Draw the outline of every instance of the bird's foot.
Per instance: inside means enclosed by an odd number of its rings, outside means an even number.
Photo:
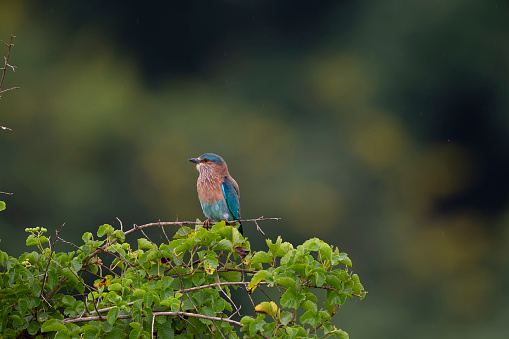
[[[211,227],[211,222],[210,218],[207,218],[203,223],[203,227],[207,230],[209,230]]]

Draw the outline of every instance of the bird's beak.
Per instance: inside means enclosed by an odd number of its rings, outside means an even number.
[[[200,161],[198,158],[192,158],[190,159],[187,160],[189,161],[197,164],[201,162]]]

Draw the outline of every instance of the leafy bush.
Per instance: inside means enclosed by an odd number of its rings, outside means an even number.
[[[83,236],[83,243],[70,252],[58,252],[55,248],[56,241],[64,241],[57,232],[53,239],[45,237],[45,228],[28,229],[27,246],[35,246],[37,251],[23,253],[18,260],[0,251],[0,266],[4,268],[0,276],[0,334],[2,338],[30,337],[47,338],[193,338],[202,336],[220,338],[252,337],[307,338],[332,337],[348,338],[347,333],[331,325],[331,320],[345,300],[354,296],[362,299],[365,293],[357,275],[349,272],[350,258],[319,239],[313,238],[296,247],[278,237],[277,241],[266,240],[268,250],[251,252],[250,243],[233,227],[219,221],[208,231],[198,224],[191,228],[188,223],[149,223],[124,232],[109,225],[100,226],[96,237],[87,231]],[[165,237],[164,225],[180,225],[172,240],[158,245],[151,241],[144,232],[145,227],[161,227]],[[253,309],[259,314],[241,316],[241,306],[232,299],[232,288],[247,294],[252,305],[242,305],[242,311]],[[124,240],[126,235],[139,231],[145,236],[137,239],[137,250]],[[255,305],[251,294],[261,290],[267,300]],[[264,290],[274,290],[280,297],[271,300]],[[317,297],[317,291],[322,291],[323,297]]]

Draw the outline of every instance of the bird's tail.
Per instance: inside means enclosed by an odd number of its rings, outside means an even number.
[[[243,235],[242,221],[241,223],[239,220],[240,225],[238,229],[241,235]]]

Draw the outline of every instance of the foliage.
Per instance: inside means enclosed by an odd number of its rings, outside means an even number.
[[[25,252],[17,259],[0,251],[0,323],[0,337],[5,338],[27,337],[48,338],[195,338],[203,335],[218,338],[236,338],[243,333],[244,337],[316,338],[321,337],[349,338],[347,333],[331,325],[331,320],[345,300],[354,296],[362,299],[365,293],[357,275],[350,272],[351,261],[346,254],[316,238],[311,239],[296,247],[278,237],[277,241],[266,240],[268,250],[251,252],[250,243],[233,227],[221,222],[206,230],[198,223],[149,223],[124,232],[109,225],[100,226],[96,236],[87,231],[83,236],[83,243],[70,252],[58,252],[55,247],[57,241],[68,242],[59,237],[59,230],[53,239],[44,235],[48,230],[39,227],[26,230],[29,234],[25,245],[35,247],[37,251]],[[173,239],[158,245],[147,238],[143,228],[159,226],[166,237],[163,225],[180,225]],[[257,315],[240,315],[241,308],[233,301],[232,288],[247,292]],[[252,294],[268,288],[279,293],[280,297],[254,304]],[[145,235],[137,240],[137,247],[125,242],[126,235],[138,231]],[[325,295],[321,303],[318,291]],[[243,304],[242,311],[250,308]],[[266,300],[270,296],[263,291]],[[184,225],[195,224],[193,228]]]

